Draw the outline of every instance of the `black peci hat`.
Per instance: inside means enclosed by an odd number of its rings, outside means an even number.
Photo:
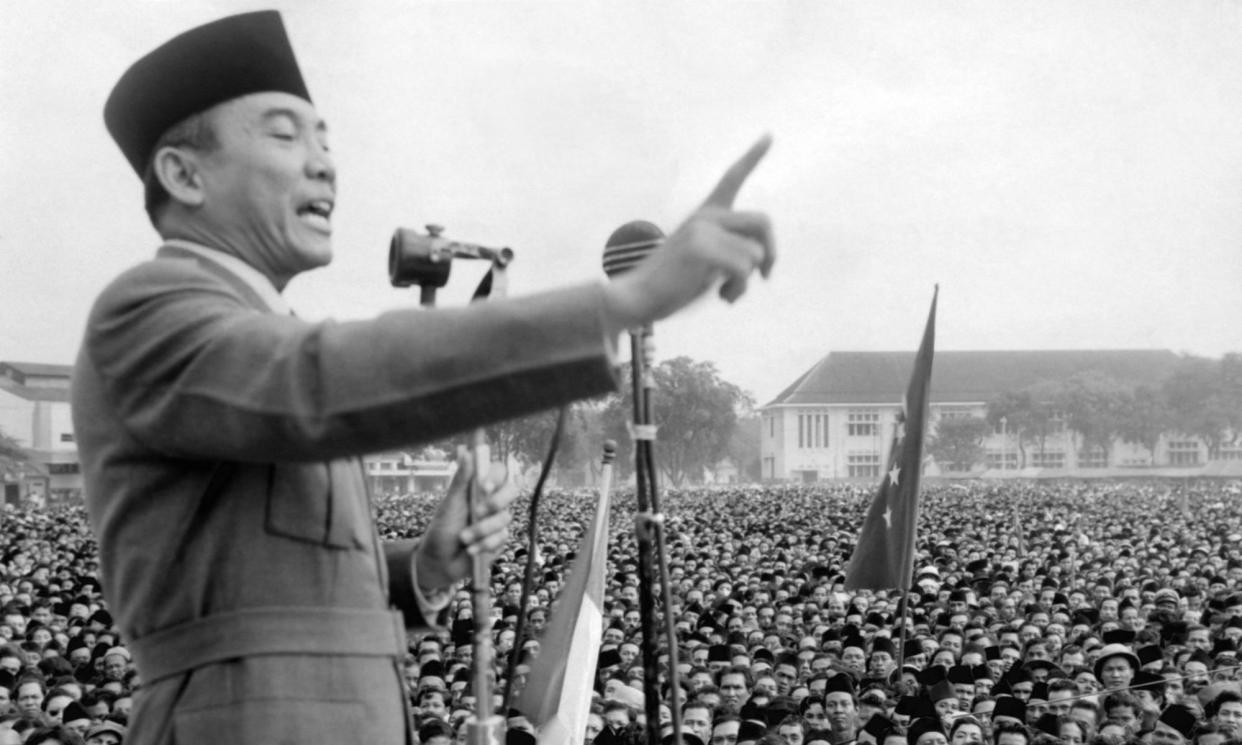
[[[166,130],[183,120],[223,102],[253,93],[275,91],[311,100],[278,11],[261,11],[230,16],[183,32],[137,61],[123,74],[105,103],[104,118],[108,130],[135,171],[142,176],[154,146]]]

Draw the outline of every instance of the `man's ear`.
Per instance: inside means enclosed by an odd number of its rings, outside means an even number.
[[[188,150],[172,146],[166,146],[159,149],[153,158],[152,165],[155,176],[173,200],[187,206],[199,206],[204,202],[203,180],[196,154]]]

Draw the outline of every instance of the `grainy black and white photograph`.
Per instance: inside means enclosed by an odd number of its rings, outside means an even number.
[[[635,2],[399,0],[12,0],[0,28],[0,745],[324,744],[485,745],[1237,745],[1242,731],[1242,0]]]

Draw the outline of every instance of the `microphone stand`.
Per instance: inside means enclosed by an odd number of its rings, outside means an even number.
[[[659,657],[657,645],[656,588],[660,588],[665,617],[666,642],[668,647],[668,683],[675,745],[682,744],[680,692],[678,681],[676,628],[669,615],[672,602],[664,527],[665,517],[660,508],[654,452],[654,444],[657,428],[653,421],[651,399],[656,384],[648,361],[654,356],[651,326],[630,330],[632,371],[633,420],[632,435],[634,440],[637,507],[635,526],[639,554],[640,606],[647,738],[649,745],[659,745],[661,741],[659,717]]]
[[[492,637],[493,626],[489,562],[480,554],[471,558],[471,595],[474,625],[472,640],[472,685],[476,700],[475,713],[466,721],[466,741],[468,745],[503,745],[506,720],[503,713],[494,713],[495,667],[495,650]],[[390,277],[394,286],[417,284],[420,288],[420,305],[431,309],[435,304],[436,290],[446,284],[452,256],[415,256],[412,262],[400,261],[401,241],[422,238],[411,231],[399,231],[390,248]],[[483,427],[471,432],[470,445],[473,474],[466,487],[469,522],[473,524],[480,512],[482,501],[486,495],[480,493],[479,482],[490,469],[490,451]],[[472,302],[503,297],[507,290],[507,267],[513,256],[512,250],[504,249],[504,254],[488,255],[492,265],[473,295]],[[428,226],[432,238],[438,238],[442,227]]]

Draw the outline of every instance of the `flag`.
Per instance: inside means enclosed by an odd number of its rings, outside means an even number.
[[[611,452],[606,449],[600,492],[593,521],[583,538],[560,598],[545,630],[540,653],[535,659],[525,685],[518,699],[517,706],[536,729],[538,745],[579,745],[584,740],[594,685],[594,679],[603,632],[603,614],[604,576],[607,555],[608,519],[612,473]]]
[[[869,589],[908,589],[912,580],[916,526],[919,512],[918,493],[934,346],[937,285],[920,347],[916,356],[911,377],[894,432],[882,480],[864,519],[856,545],[846,569],[845,586],[846,590]]]

